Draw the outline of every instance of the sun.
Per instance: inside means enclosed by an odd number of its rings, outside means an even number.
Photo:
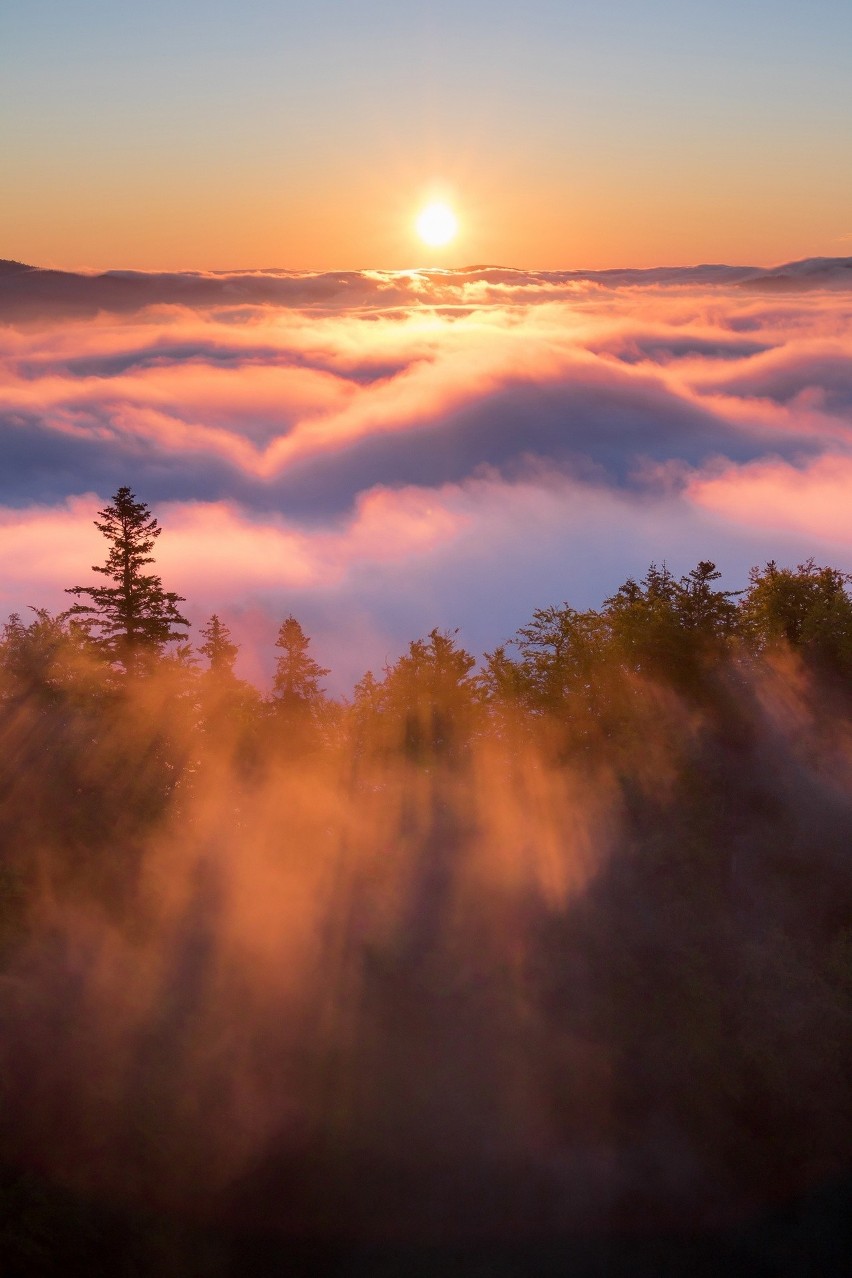
[[[458,228],[457,219],[451,208],[447,204],[440,202],[433,202],[421,211],[416,220],[416,229],[421,239],[427,244],[433,247],[440,247],[450,242],[456,235]]]

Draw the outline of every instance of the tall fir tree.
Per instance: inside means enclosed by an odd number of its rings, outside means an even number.
[[[319,702],[323,695],[318,683],[331,671],[320,666],[307,652],[310,642],[298,621],[290,614],[281,625],[274,645],[282,651],[277,661],[273,686],[273,698],[278,705],[290,709],[307,709]]]
[[[220,620],[217,614],[213,614],[199,633],[204,641],[198,648],[198,652],[209,660],[209,674],[216,679],[234,679],[233,666],[240,647],[232,641],[230,629]]]
[[[154,560],[151,551],[162,530],[146,504],[137,500],[129,487],[123,485],[93,523],[111,545],[104,566],[93,565],[92,570],[103,575],[113,584],[98,586],[75,586],[67,592],[91,602],[75,604],[69,612],[87,624],[99,648],[110,661],[120,662],[128,673],[139,671],[150,659],[161,654],[167,644],[187,639],[181,628],[190,624],[177,608],[183,597],[164,590],[160,576],[144,571]]]

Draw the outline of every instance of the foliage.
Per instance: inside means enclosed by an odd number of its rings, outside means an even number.
[[[472,672],[477,659],[455,642],[456,631],[442,631],[434,627],[426,638],[412,641],[406,653],[385,670],[380,705],[394,739],[409,758],[425,761],[436,756],[452,754],[462,747],[471,729],[474,708],[478,700],[478,684]]]
[[[12,1222],[3,1241],[16,1258],[60,1226],[50,1196],[69,1174],[83,1201],[163,1202],[171,1220],[225,1218],[235,1240],[243,1225],[279,1228],[282,1196],[300,1237],[329,1223],[355,1236],[375,1209],[370,1177],[407,1179],[399,1195],[412,1219],[468,1228],[471,1205],[481,1200],[483,1231],[506,1209],[530,1237],[555,1218],[584,1228],[590,1204],[631,1239],[638,1224],[701,1225],[772,1193],[780,1198],[845,1165],[852,1134],[848,1103],[852,796],[849,578],[813,563],[753,570],[747,593],[725,591],[710,560],[680,578],[655,564],[592,610],[547,606],[477,665],[454,631],[430,630],[377,676],[367,671],[347,706],[326,695],[310,638],[292,615],[278,629],[273,693],[267,700],[233,674],[237,645],[215,612],[199,633],[204,672],[145,608],[154,536],[145,514],[127,566],[137,610],[130,649],[120,593],[65,615],[12,616],[0,638],[0,1159],[46,1170],[45,1225],[30,1233],[9,1178],[0,1193]],[[77,1247],[86,1214],[73,1205],[61,1236]],[[134,647],[144,654],[145,679],[116,677],[115,663],[134,669]],[[515,1170],[542,1188],[519,1204]],[[585,1193],[566,1192],[565,1168],[577,1166]],[[458,1200],[456,1163],[472,1191]]]
[[[240,647],[232,641],[231,632],[215,612],[200,631],[204,643],[198,646],[198,652],[209,660],[209,673],[216,679],[228,679],[234,677],[233,667]]]
[[[92,649],[85,626],[63,614],[54,617],[47,609],[33,608],[34,619],[26,625],[18,614],[12,614],[3,628],[0,640],[0,667],[5,677],[6,689],[19,695],[36,694],[46,697],[56,696],[63,690],[93,691],[92,682],[97,673]]]
[[[290,614],[281,624],[274,646],[282,651],[277,660],[273,683],[273,699],[277,706],[286,710],[308,710],[316,706],[322,698],[320,682],[331,671],[320,666],[307,652],[311,641],[305,634],[300,623]]]
[[[727,643],[737,632],[737,608],[734,602],[735,592],[715,589],[713,583],[722,575],[711,561],[703,561],[678,580],[665,565],[651,564],[640,584],[629,578],[614,595],[605,600],[603,614],[616,657],[630,670],[672,681],[683,689],[697,686],[706,661],[720,658]]]
[[[761,569],[755,566],[750,573],[750,586],[742,606],[741,621],[744,633],[757,652],[766,652],[784,645],[802,654],[825,671],[847,676],[852,675],[852,601],[848,588],[852,576],[829,567],[818,567],[812,557],[794,569],[779,568],[775,561],[770,561]]]
[[[71,610],[72,615],[83,619],[97,634],[97,644],[110,661],[119,661],[127,672],[137,672],[152,658],[160,655],[169,643],[186,639],[183,630],[189,623],[176,606],[185,600],[177,593],[164,591],[160,576],[143,570],[154,561],[151,551],[162,530],[146,504],[137,500],[129,487],[123,486],[116,492],[112,503],[99,512],[95,525],[111,545],[105,564],[91,569],[112,581],[113,585],[72,587],[67,591],[78,598],[87,597],[90,603],[76,603]]]

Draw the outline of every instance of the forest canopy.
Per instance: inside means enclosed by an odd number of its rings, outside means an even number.
[[[390,1209],[400,1238],[490,1236],[495,1222],[521,1238],[590,1229],[710,1228],[809,1189],[846,1170],[852,1134],[847,1072],[852,1053],[852,598],[848,573],[816,562],[754,566],[746,590],[730,591],[709,559],[678,577],[663,562],[620,584],[595,610],[543,604],[513,636],[477,661],[451,629],[434,628],[379,672],[367,671],[346,700],[329,697],[311,639],[293,614],[278,627],[272,687],[265,694],[237,676],[238,645],[218,612],[192,636],[178,596],[156,574],[157,519],[129,488],[121,488],[97,519],[108,548],[97,585],[74,585],[68,611],[9,617],[0,637],[0,1068],[0,1206],[24,1201],[8,1236],[13,1257],[30,1254],[56,1226],[57,1194],[200,1222],[227,1249],[217,1229],[276,1229],[283,1237],[343,1235],[368,1243],[381,1236]]]
[[[785,653],[795,656],[817,677],[846,684],[852,675],[852,575],[809,559],[794,568],[771,562],[751,568],[747,590],[725,590],[715,563],[704,561],[679,578],[665,565],[651,564],[642,580],[628,579],[596,609],[578,611],[567,602],[536,609],[528,624],[480,661],[456,645],[456,631],[433,629],[427,637],[416,639],[393,666],[386,666],[379,680],[370,670],[356,686],[353,699],[362,718],[365,706],[422,708],[425,698],[450,714],[507,701],[532,713],[565,712],[592,695],[594,684],[632,675],[655,678],[693,695],[725,665]],[[9,692],[18,678],[61,687],[61,665],[73,653],[112,686],[118,674],[150,674],[158,661],[183,670],[188,685],[205,673],[211,681],[233,680],[238,647],[217,613],[200,628],[201,644],[189,642],[189,623],[177,606],[187,602],[150,570],[162,528],[146,504],[125,485],[94,522],[108,544],[106,563],[92,568],[111,584],[68,587],[77,602],[56,617],[37,607],[29,623],[13,613],[3,630],[2,661]],[[330,672],[307,653],[311,641],[292,614],[281,622],[275,645],[279,650],[271,695],[257,700],[258,714],[330,708],[320,683]]]

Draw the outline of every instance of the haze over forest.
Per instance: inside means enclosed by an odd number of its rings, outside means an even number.
[[[0,730],[3,742],[0,1198],[6,1253],[35,1274],[111,1261],[146,1273],[370,1272],[373,1263],[433,1273],[497,1265],[510,1274],[565,1272],[651,1273],[662,1255],[672,1272],[781,1263],[767,1272],[804,1273],[815,1253],[831,1264],[837,1204],[819,1197],[845,1174],[852,1130],[848,1105],[852,883],[847,846],[852,805],[852,577],[828,565],[755,566],[747,592],[731,593],[709,560],[679,578],[660,565],[622,583],[594,610],[544,606],[478,665],[452,632],[433,628],[379,675],[365,674],[345,705],[327,698],[309,637],[292,614],[279,625],[273,686],[265,698],[233,673],[238,646],[215,614],[190,643],[184,601],[157,572],[168,532],[125,485],[97,515],[103,563],[70,589],[66,614],[10,618],[0,640]],[[804,1202],[801,1225],[772,1216],[791,1198]]]
[[[813,1278],[845,1272],[852,1249],[852,175],[852,6],[833,0],[524,0],[311,0],[28,0],[0,18],[0,117],[4,121],[0,280],[0,1265],[14,1277],[286,1278]]]

